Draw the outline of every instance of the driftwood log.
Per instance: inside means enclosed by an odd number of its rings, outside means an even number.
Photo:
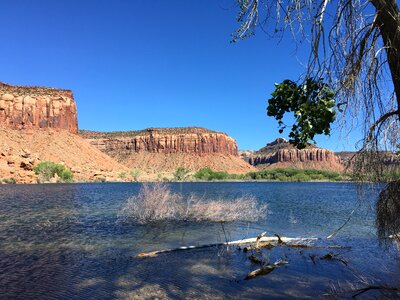
[[[254,278],[259,276],[266,275],[273,271],[277,266],[285,265],[289,263],[288,262],[283,260],[279,260],[275,262],[261,267],[261,268],[254,270],[250,272],[246,275],[245,280],[253,279]]]
[[[322,239],[313,237],[307,238],[295,238],[275,236],[259,236],[259,237],[243,239],[222,243],[218,243],[210,244],[195,246],[184,246],[176,248],[149,252],[142,252],[135,256],[137,258],[143,258],[154,257],[160,254],[179,251],[197,249],[215,247],[220,246],[241,245],[256,244],[257,247],[264,247],[282,245],[290,247],[303,248],[349,248],[342,246],[314,246],[306,243],[308,243]]]

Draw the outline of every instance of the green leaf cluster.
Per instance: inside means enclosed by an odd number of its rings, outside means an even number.
[[[273,96],[268,100],[267,115],[275,117],[278,122],[280,134],[287,127],[283,122],[284,113],[294,112],[295,122],[292,126],[289,135],[289,142],[300,149],[305,148],[308,142],[312,140],[315,144],[314,137],[317,134],[322,134],[329,135],[331,131],[331,125],[336,118],[334,92],[328,84],[321,79],[316,80],[312,78],[308,78],[303,83],[299,85],[290,80],[285,80],[279,84],[275,84],[276,89],[271,95]]]

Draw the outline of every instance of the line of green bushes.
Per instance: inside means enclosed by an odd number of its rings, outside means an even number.
[[[341,181],[345,180],[344,176],[338,172],[321,170],[309,169],[300,169],[288,168],[284,169],[280,168],[276,168],[278,169],[264,170],[255,172],[251,172],[247,174],[251,179],[256,180],[260,179],[282,181],[309,181],[318,180],[337,181]]]
[[[207,181],[217,180],[240,179],[244,179],[244,175],[238,174],[230,174],[226,172],[222,171],[213,171],[212,169],[208,168],[203,168],[199,170],[192,176],[196,179],[201,180],[209,180]]]
[[[230,174],[226,172],[218,172],[214,171],[209,168],[204,168],[194,173],[193,178],[200,180],[205,180],[209,181],[218,180],[259,180],[282,181],[313,181],[317,180],[326,181],[340,181],[349,180],[349,178],[338,172],[320,170],[308,169],[281,168],[251,172],[244,174]]]

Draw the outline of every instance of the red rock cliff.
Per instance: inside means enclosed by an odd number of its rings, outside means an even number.
[[[107,154],[120,160],[124,160],[132,154],[141,152],[160,153],[184,153],[207,154],[217,153],[225,155],[231,155],[238,156],[238,151],[236,141],[224,133],[216,132],[201,128],[194,127],[192,128],[185,128],[149,129],[141,131],[129,132],[102,133],[96,132],[81,131],[81,135],[88,140],[93,145]]]
[[[283,164],[285,165],[292,164],[298,167],[304,167],[319,168],[323,169],[326,168],[334,170],[343,170],[342,160],[336,156],[334,152],[326,149],[320,148],[310,145],[305,149],[300,150],[294,147],[285,140],[281,138],[279,138],[258,151],[241,151],[240,156],[252,165],[261,168],[272,166],[278,167]]]
[[[39,87],[17,86],[9,85],[4,83],[0,83],[0,124],[15,129],[40,128],[56,128],[69,130],[72,133],[77,133],[78,129],[76,107],[72,92],[73,91],[50,88]]]

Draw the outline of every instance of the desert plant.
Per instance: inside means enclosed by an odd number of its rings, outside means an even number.
[[[0,183],[3,182],[1,183],[8,184],[16,184],[16,179],[14,178],[5,178],[1,180],[0,179]]]
[[[173,174],[174,179],[177,181],[182,181],[186,179],[188,175],[189,171],[189,170],[183,167],[178,167],[174,173]]]
[[[34,171],[36,175],[39,175],[39,182],[44,182],[48,181],[52,178],[57,174],[60,179],[61,182],[68,182],[72,181],[73,177],[73,173],[63,165],[54,163],[55,162],[47,161],[43,161],[34,167]]]
[[[121,179],[125,179],[127,174],[125,173],[127,172],[120,172],[116,175]]]
[[[167,185],[160,183],[156,183],[152,185],[147,184],[143,184],[138,194],[129,198],[121,210],[121,216],[125,219],[131,219],[140,224],[143,224],[163,220],[178,220],[184,213],[184,207],[182,204],[182,198],[179,194],[171,192]]]
[[[209,200],[209,201],[199,198],[195,195],[191,195],[188,200],[186,215],[186,219],[190,220],[199,221],[221,222],[244,221],[256,221],[265,217],[267,210],[267,205],[258,205],[256,198],[253,196],[244,196],[238,197],[233,200],[228,200],[221,198],[214,200]]]
[[[232,176],[226,172],[222,172],[214,171],[211,169],[207,167],[208,168],[203,168],[196,172],[194,175],[195,178],[203,180],[210,180],[208,181],[215,180],[223,180],[228,179]]]
[[[180,221],[184,220],[188,221],[197,222],[205,221],[212,222],[255,221],[266,217],[267,206],[258,204],[256,198],[251,196],[243,196],[230,200],[221,198],[214,200],[203,199],[193,194],[186,198],[182,194],[172,192],[168,185],[161,183],[150,184],[144,184],[137,195],[130,197],[121,209],[120,216],[125,221],[131,220],[137,223],[142,224],[163,221]]]
[[[99,176],[95,178],[94,181],[97,182],[105,182],[106,180],[106,178],[101,176]]]
[[[133,178],[135,182],[137,182],[141,174],[141,170],[139,169],[134,169],[132,170],[131,171],[131,175]]]

